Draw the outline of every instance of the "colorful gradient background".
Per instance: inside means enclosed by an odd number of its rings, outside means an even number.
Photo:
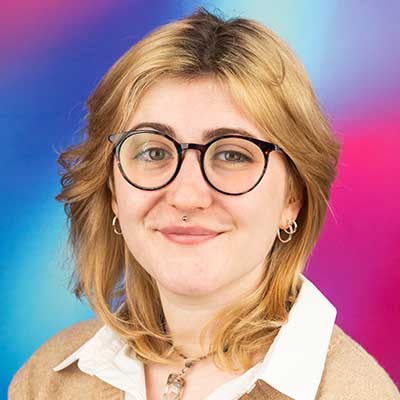
[[[94,316],[87,304],[78,302],[67,289],[70,265],[64,262],[67,230],[63,208],[54,198],[60,189],[56,152],[79,140],[79,131],[83,125],[85,100],[104,74],[121,55],[152,29],[189,13],[198,5],[204,5],[212,12],[216,6],[226,17],[242,16],[256,19],[266,24],[288,42],[306,67],[321,105],[343,144],[337,179],[334,184],[330,203],[334,216],[328,212],[325,227],[305,272],[338,309],[337,324],[364,347],[388,372],[396,383],[400,385],[400,295],[400,215],[399,211],[400,155],[400,45],[400,5],[399,1],[258,1],[148,1],[84,0],[67,2],[43,0],[37,1],[2,2],[0,16],[0,122],[2,157],[1,204],[2,220],[0,231],[1,265],[0,271],[1,321],[0,398],[6,398],[6,389],[12,376],[36,349],[55,333],[73,323]]]

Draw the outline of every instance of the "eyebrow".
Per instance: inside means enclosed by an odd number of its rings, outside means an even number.
[[[215,138],[228,134],[236,133],[246,137],[258,139],[257,137],[252,134],[241,128],[221,127],[215,129],[211,128],[204,130],[202,135],[204,141],[209,141]],[[152,128],[158,131],[160,131],[169,135],[175,139],[177,139],[176,134],[174,130],[170,125],[162,123],[154,122],[142,122],[135,125],[131,130],[136,130],[142,128]]]

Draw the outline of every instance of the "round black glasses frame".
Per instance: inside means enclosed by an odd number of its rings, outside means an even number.
[[[113,152],[116,157],[118,168],[126,181],[136,188],[149,191],[158,190],[166,186],[173,181],[179,172],[183,161],[183,152],[188,149],[192,149],[200,151],[200,165],[202,174],[207,183],[218,192],[228,195],[239,195],[247,193],[254,189],[259,184],[265,173],[268,163],[268,156],[271,151],[277,151],[286,154],[278,145],[258,139],[235,134],[223,135],[213,139],[206,144],[190,143],[179,143],[172,137],[164,133],[149,129],[138,129],[109,135],[107,138],[109,142],[113,143]],[[211,144],[222,138],[229,138],[234,137],[250,141],[258,146],[264,154],[264,165],[262,173],[258,180],[249,190],[239,193],[231,193],[222,191],[213,185],[209,180],[205,172],[203,163],[206,151]],[[178,153],[178,162],[176,170],[172,177],[164,184],[156,188],[145,188],[138,185],[129,180],[129,179],[123,170],[120,159],[120,150],[123,143],[127,138],[138,133],[147,133],[156,134],[165,137],[173,143]]]

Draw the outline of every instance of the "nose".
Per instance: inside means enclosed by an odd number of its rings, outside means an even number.
[[[183,161],[176,177],[166,188],[167,192],[167,199],[169,203],[179,209],[186,209],[206,208],[211,202],[211,188],[205,179],[202,174],[200,162],[200,151],[193,149],[186,149],[183,153]]]

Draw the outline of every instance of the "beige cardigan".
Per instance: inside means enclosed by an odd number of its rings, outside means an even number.
[[[54,336],[41,346],[17,372],[14,376],[8,388],[8,400],[65,400],[69,399],[102,400],[124,400],[124,392],[94,376],[81,372],[76,362],[59,372],[55,372],[51,369],[78,348],[99,330],[104,323],[94,319],[80,322],[65,329]],[[377,361],[339,327],[335,324],[333,329],[323,374],[316,398],[318,400],[400,400],[400,393],[388,374]],[[286,400],[291,399],[263,381],[259,379],[255,386],[247,393],[242,396],[241,400]]]

